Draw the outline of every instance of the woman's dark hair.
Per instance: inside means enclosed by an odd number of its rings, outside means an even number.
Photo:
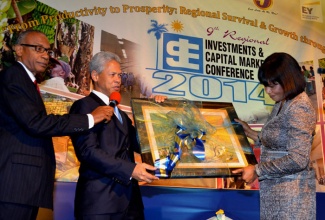
[[[286,53],[273,53],[265,59],[263,63],[260,67],[258,71],[258,78],[261,84],[265,86],[269,86],[270,84],[279,83],[284,91],[284,95],[286,100],[290,100],[305,90],[306,84],[305,78],[301,71],[301,68],[296,60],[290,55]]]

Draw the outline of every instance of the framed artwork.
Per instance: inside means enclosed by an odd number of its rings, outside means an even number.
[[[232,103],[190,101],[185,99],[169,99],[162,103],[157,103],[152,99],[146,99],[136,98],[131,100],[131,104],[134,121],[141,150],[141,155],[142,161],[156,167],[155,175],[160,177],[171,178],[219,177],[227,177],[234,176],[230,170],[246,166],[249,164],[256,164],[256,160],[252,149],[241,125],[233,120],[238,117]]]

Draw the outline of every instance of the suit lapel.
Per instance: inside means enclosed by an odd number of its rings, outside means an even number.
[[[125,118],[125,114],[122,113],[124,112],[121,112],[120,108],[119,111],[123,121],[123,124],[119,121],[117,117],[114,115],[115,116],[114,119],[116,120],[114,120],[119,129],[125,134],[127,134],[128,130],[127,119]]]
[[[101,100],[103,99],[101,99],[96,95],[92,92],[89,94],[89,97],[93,98],[100,106],[106,106],[106,104]]]
[[[13,65],[17,66],[21,71],[19,72],[17,72],[17,77],[15,78],[16,82],[20,84],[22,86],[24,86],[25,90],[26,90],[28,95],[30,96],[36,97],[36,99],[40,106],[41,104],[45,110],[45,106],[43,100],[41,96],[38,92],[35,86],[34,81],[33,83],[30,77],[21,63],[17,62],[16,61]],[[19,78],[18,75],[18,74],[20,74]]]

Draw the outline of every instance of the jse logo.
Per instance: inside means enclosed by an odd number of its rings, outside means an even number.
[[[163,68],[166,70],[172,70],[185,71],[195,73],[203,73],[203,42],[202,38],[198,38],[174,34],[166,33],[164,34],[163,49]]]

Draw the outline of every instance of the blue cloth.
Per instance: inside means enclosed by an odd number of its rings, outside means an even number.
[[[165,220],[196,220],[207,219],[213,216],[218,209],[223,209],[227,217],[238,220],[259,220],[259,190],[229,190],[184,188],[145,186],[140,187],[145,208],[146,219]],[[55,220],[74,220],[73,211],[73,205],[76,182],[55,182],[54,201],[54,212]],[[317,215],[316,220],[320,220],[324,218],[325,214],[325,193],[316,193],[317,207]]]
[[[121,123],[123,124],[123,122],[122,118],[120,114],[117,106],[115,106],[114,109],[114,113]]]

